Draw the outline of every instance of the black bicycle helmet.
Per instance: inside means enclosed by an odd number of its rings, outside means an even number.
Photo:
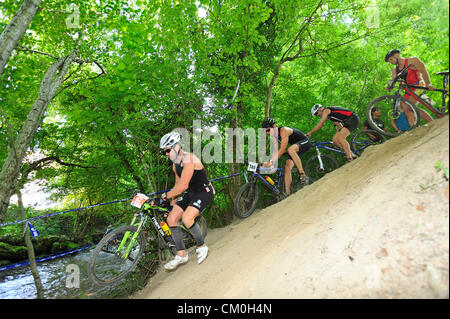
[[[265,118],[262,123],[262,128],[266,128],[271,127],[276,123],[274,119],[269,117],[270,118]]]
[[[395,49],[390,50],[386,55],[385,58],[385,62],[388,62],[388,59],[394,55],[401,52],[399,51],[401,50]]]

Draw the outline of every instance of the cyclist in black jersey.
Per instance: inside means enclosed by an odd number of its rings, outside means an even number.
[[[172,168],[175,175],[175,186],[160,198],[163,202],[172,199],[173,208],[167,218],[167,222],[170,228],[177,250],[177,254],[174,259],[164,265],[165,269],[171,270],[188,261],[188,255],[183,242],[183,234],[178,221],[182,219],[184,226],[186,226],[197,241],[197,262],[200,263],[205,259],[208,253],[208,248],[204,242],[200,227],[195,221],[195,218],[204,211],[207,206],[212,202],[214,195],[214,189],[207,178],[205,169],[200,160],[193,154],[184,151],[181,146],[180,141],[180,135],[176,132],[172,132],[163,136],[160,143],[160,147],[173,163]],[[188,191],[181,198],[175,199],[185,191]]]
[[[348,163],[357,157],[351,150],[350,146],[346,139],[358,126],[360,122],[358,115],[352,111],[341,107],[328,107],[324,108],[321,104],[315,104],[311,110],[312,115],[321,117],[321,118],[318,124],[306,134],[309,137],[315,132],[321,129],[326,120],[329,119],[336,127],[337,131],[333,137],[332,141],[335,144],[345,152]]]
[[[286,147],[289,159],[286,161],[285,170],[285,178],[284,176],[286,194],[290,196],[290,187],[292,180],[292,169],[294,165],[297,167],[300,174],[300,182],[302,186],[308,184],[309,179],[303,168],[300,156],[308,150],[312,145],[308,137],[304,133],[297,129],[283,126],[281,127],[277,127],[275,120],[271,118],[267,118],[263,121],[262,126],[271,137],[275,147],[278,147],[278,143],[280,143],[280,147],[277,154],[275,151],[270,162],[263,163],[263,167],[272,166],[286,151]]]

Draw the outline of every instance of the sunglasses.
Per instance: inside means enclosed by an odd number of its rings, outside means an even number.
[[[171,152],[172,148],[168,149],[163,150],[163,154],[169,154]]]

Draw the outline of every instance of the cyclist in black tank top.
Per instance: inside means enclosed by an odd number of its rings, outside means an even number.
[[[165,155],[173,162],[172,168],[175,175],[175,186],[160,198],[164,201],[172,200],[173,208],[168,215],[167,220],[174,241],[177,249],[177,254],[174,259],[165,264],[164,267],[169,270],[175,269],[179,265],[188,262],[188,255],[183,242],[183,235],[179,223],[180,219],[182,219],[184,226],[188,228],[197,242],[197,262],[200,263],[205,259],[208,253],[208,248],[205,244],[199,225],[195,222],[195,218],[200,215],[213,199],[214,195],[214,189],[208,180],[205,170],[200,160],[193,154],[184,151],[181,146],[179,133],[172,132],[163,136],[160,143],[160,147],[164,150]],[[176,198],[186,191],[186,195]]]
[[[283,154],[285,154],[287,148],[288,160],[286,160],[285,171],[285,179],[284,177],[286,194],[290,196],[290,186],[292,182],[292,167],[296,166],[300,174],[300,182],[302,186],[308,184],[309,179],[303,168],[300,156],[306,152],[312,145],[308,137],[298,129],[281,126],[282,127],[277,127],[275,121],[271,118],[267,118],[263,121],[262,126],[271,137],[275,147],[274,148],[279,151],[273,153],[271,161],[263,164],[264,168],[275,164]],[[278,143],[280,144],[280,148],[278,149]]]
[[[315,104],[311,110],[312,115],[321,117],[321,118],[318,124],[306,134],[309,137],[315,132],[321,129],[326,120],[329,119],[336,127],[337,131],[333,137],[333,143],[335,144],[345,152],[348,162],[352,161],[356,156],[351,150],[349,144],[346,139],[350,134],[353,131],[358,127],[360,120],[357,114],[350,110],[340,107],[329,107],[325,108],[319,104]]]

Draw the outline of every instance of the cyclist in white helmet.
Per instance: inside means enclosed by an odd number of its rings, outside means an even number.
[[[175,186],[169,191],[161,197],[162,201],[172,200],[173,208],[166,219],[171,231],[177,250],[177,254],[174,259],[164,265],[165,269],[171,270],[188,261],[188,255],[183,242],[183,234],[179,224],[180,218],[183,222],[184,226],[188,228],[197,242],[197,262],[200,263],[205,259],[208,253],[208,248],[204,242],[200,227],[195,221],[195,218],[201,214],[213,199],[214,195],[214,190],[207,177],[205,169],[201,162],[194,154],[186,152],[182,149],[180,142],[180,135],[176,132],[172,132],[162,136],[159,147],[163,149],[165,155],[173,162],[172,168],[175,175]],[[177,200],[177,197],[186,191],[188,192]]]
[[[337,131],[333,137],[332,141],[335,144],[345,152],[348,163],[357,157],[351,150],[350,146],[346,139],[358,126],[360,122],[358,115],[353,111],[340,107],[328,107],[324,108],[321,104],[315,104],[311,109],[312,115],[321,117],[321,118],[318,124],[305,135],[310,139],[311,134],[321,129],[326,120],[329,119],[336,127]]]

